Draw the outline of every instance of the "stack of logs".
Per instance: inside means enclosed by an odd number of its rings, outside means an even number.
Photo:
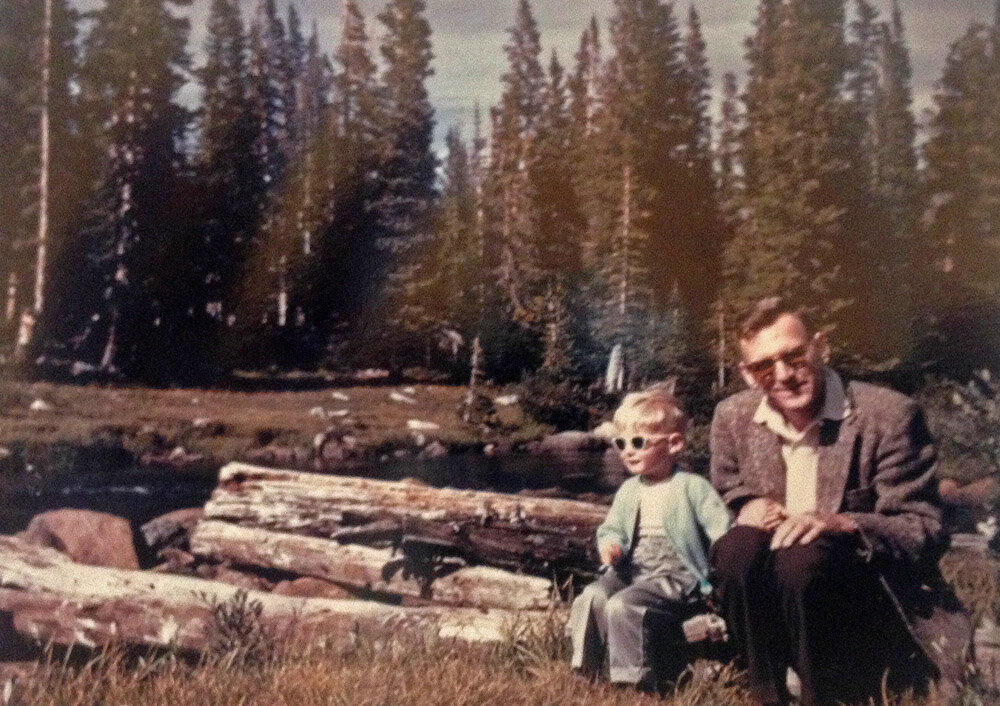
[[[541,617],[556,597],[554,579],[595,570],[593,535],[607,508],[587,502],[428,487],[416,482],[392,482],[285,471],[233,463],[220,470],[219,483],[189,539],[189,549],[199,562],[216,562],[251,574],[319,579],[348,590],[352,599],[304,598],[252,590],[243,599],[260,605],[259,622],[277,635],[334,642],[347,639],[369,625],[374,632],[406,626],[439,635],[475,641],[504,639],[512,621]],[[52,548],[36,546],[19,537],[0,537],[0,616],[7,614],[17,631],[41,643],[80,644],[90,647],[114,641],[203,651],[211,638],[217,606],[240,597],[237,586],[196,576],[79,564]]]
[[[322,579],[363,594],[391,596],[442,605],[529,611],[549,606],[553,598],[554,580],[595,570],[594,531],[606,515],[605,507],[575,500],[530,497],[489,492],[433,488],[411,481],[393,482],[275,470],[234,463],[221,469],[219,483],[189,541],[193,555],[235,565]]]

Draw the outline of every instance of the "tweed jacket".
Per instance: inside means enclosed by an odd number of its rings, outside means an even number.
[[[937,562],[949,543],[942,526],[935,473],[936,452],[921,409],[910,399],[890,389],[853,381],[844,386],[850,411],[843,420],[821,419],[817,476],[817,513],[846,513],[861,528],[862,556],[876,568],[892,604],[898,609],[910,630],[941,675],[955,681],[960,678],[971,634],[971,623],[940,579]],[[785,504],[785,473],[778,436],[752,419],[764,395],[753,389],[735,394],[717,405],[711,428],[711,481],[734,513],[750,498],[766,497]]]

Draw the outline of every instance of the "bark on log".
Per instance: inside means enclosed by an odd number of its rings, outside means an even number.
[[[399,523],[401,540],[405,535],[412,545],[424,540],[429,547],[447,548],[470,559],[500,566],[545,569],[555,566],[592,570],[597,567],[592,535],[608,511],[604,506],[572,500],[525,497],[491,492],[433,488],[418,484],[312,474],[264,468],[234,462],[221,469],[219,483],[206,507],[206,518],[243,525],[329,538],[347,527],[389,521]]]
[[[355,545],[344,545],[325,539],[239,526],[217,521],[203,521],[197,525],[191,539],[191,547],[194,554],[221,561],[226,560],[239,564],[288,571],[295,574],[315,577],[360,589],[420,598],[441,604],[517,610],[546,608],[551,602],[551,582],[539,577],[520,575],[490,567],[467,567],[460,560],[423,562],[391,550]]]
[[[191,577],[80,565],[55,550],[29,545],[13,537],[0,537],[0,611],[12,612],[16,629],[37,640],[91,646],[115,642],[194,650],[204,650],[214,625],[212,605],[232,600],[238,589],[221,583]],[[261,603],[261,624],[274,638],[321,639],[333,643],[361,630],[372,630],[380,634],[407,627],[469,641],[501,641],[513,616],[510,612],[438,607],[403,608],[364,600],[306,599],[249,591],[246,599]]]

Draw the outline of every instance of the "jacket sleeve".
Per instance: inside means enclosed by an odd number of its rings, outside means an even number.
[[[699,476],[695,476],[695,490],[696,496],[695,509],[697,518],[709,541],[709,547],[729,530],[732,525],[732,515],[720,496],[707,480]]]
[[[604,521],[596,530],[596,543],[598,548],[611,543],[616,543],[626,550],[627,539],[625,527],[625,495],[629,490],[624,483],[616,493],[613,499],[612,504]]]
[[[901,411],[886,424],[877,448],[876,463],[872,484],[875,492],[874,511],[844,513],[858,523],[865,546],[874,557],[915,561],[939,558],[946,545],[938,502],[935,470],[936,452],[921,409],[912,400],[907,400]]]
[[[735,512],[748,500],[756,495],[744,485],[740,472],[737,455],[737,439],[731,428],[731,414],[724,401],[716,407],[711,426],[710,437],[710,478],[712,486],[716,489],[727,506]]]

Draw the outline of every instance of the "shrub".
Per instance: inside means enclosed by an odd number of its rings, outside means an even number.
[[[206,655],[210,659],[222,659],[232,666],[254,667],[274,661],[277,656],[275,638],[262,622],[263,605],[260,601],[249,599],[246,589],[239,589],[228,599],[224,601],[211,600],[212,621]]]
[[[927,410],[930,423],[941,453],[941,475],[965,482],[1000,472],[1000,386],[987,371],[980,371],[965,385],[947,379],[933,382],[920,393],[920,398]]]

